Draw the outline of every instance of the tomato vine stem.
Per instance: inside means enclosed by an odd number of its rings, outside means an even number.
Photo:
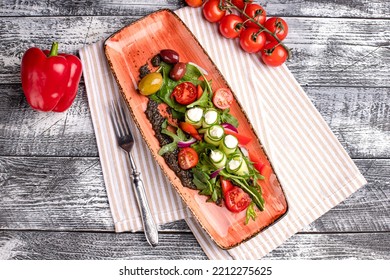
[[[248,4],[248,2],[245,2],[245,4],[244,9],[240,9],[229,0],[220,0],[220,5],[226,10],[234,9],[236,10],[247,18],[244,22],[250,21],[256,24],[260,29],[260,31],[263,31],[271,35],[278,43],[277,45],[280,45],[287,51],[288,57],[289,60],[292,56],[290,48],[287,47],[276,35],[276,30],[275,33],[274,33],[269,30],[264,26],[258,22],[252,17],[249,16],[245,11],[246,7]],[[222,3],[225,2],[225,4]]]

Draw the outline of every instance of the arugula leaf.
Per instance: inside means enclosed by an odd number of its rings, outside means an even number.
[[[207,184],[208,183],[210,179],[209,175],[197,167],[195,168],[192,169],[192,170],[194,177],[198,179],[201,182],[205,184]]]
[[[165,145],[161,147],[159,151],[158,152],[159,155],[161,156],[166,153],[168,152],[172,152],[176,150],[177,148],[177,142],[172,142],[170,143]]]
[[[209,95],[208,91],[206,87],[202,95],[199,99],[188,105],[187,104],[187,108],[192,108],[196,106],[198,106],[204,108],[209,108],[213,107],[210,94]]]
[[[185,118],[185,113],[177,111],[176,110],[172,108],[171,110],[172,118],[179,120],[184,120]]]
[[[162,73],[163,79],[163,84],[161,88],[152,98],[157,99],[158,98],[169,106],[177,112],[180,113],[185,113],[186,109],[186,106],[176,103],[171,96],[172,92],[176,86],[183,82],[188,81],[196,85],[200,85],[205,82],[198,79],[203,75],[197,67],[190,64],[186,64],[186,72],[182,79],[175,81],[169,78],[169,73],[172,67],[172,66],[166,63],[162,62],[159,70],[158,71]]]
[[[206,153],[205,152],[199,155],[199,161],[197,166],[199,166],[199,169],[206,173],[210,174],[216,170],[217,169],[214,165],[210,160]]]
[[[191,82],[196,85],[198,85],[202,83],[202,81],[198,79],[202,76],[202,72],[195,66],[191,64],[186,64],[186,72],[181,81],[187,81]]]
[[[206,152],[209,149],[215,149],[215,146],[204,141],[201,141],[196,143],[191,146],[197,153],[199,155]]]
[[[260,188],[252,186],[250,186],[246,180],[241,177],[229,174],[229,173],[223,170],[219,174],[226,178],[231,180],[233,184],[240,187],[251,196],[252,200],[261,211],[263,211],[265,202],[261,192],[261,186]]]
[[[176,134],[172,132],[167,129],[168,124],[167,120],[166,120],[162,123],[161,128],[162,126],[161,133],[170,136],[172,139],[174,141],[161,147],[158,153],[160,155],[162,155],[166,153],[167,152],[171,152],[177,149],[177,145],[179,141],[186,141],[186,138],[184,132],[179,128],[177,128],[176,133]]]
[[[249,157],[243,156],[243,158],[245,161],[248,167],[249,173],[249,177],[253,179],[254,185],[255,187],[258,180],[263,180],[266,178],[262,175],[261,175],[259,171],[254,167],[253,162],[252,162],[247,158]]]
[[[252,219],[254,222],[255,220],[257,216],[257,215],[254,208],[255,204],[252,202],[251,202],[246,211],[246,216],[245,225],[247,225],[248,224],[250,219]]]
[[[175,110],[182,113],[185,113],[186,109],[187,108],[183,105],[177,103],[171,98],[171,94],[173,90],[179,83],[174,81],[173,80],[169,78],[169,72],[171,68],[171,66],[165,63],[161,63],[161,70],[163,78],[163,84],[159,91],[156,93],[157,97],[161,99],[162,101]]]
[[[158,103],[163,103],[163,100],[160,99],[157,95],[158,94],[151,94],[153,95],[149,95],[149,97],[152,101],[153,100]]]
[[[197,188],[198,190],[202,190],[208,187],[208,185],[202,182],[196,177],[194,176],[193,182]]]
[[[236,127],[240,126],[238,121],[235,117],[230,114],[230,109],[226,109],[222,111],[221,116],[221,122],[224,123],[228,123]]]

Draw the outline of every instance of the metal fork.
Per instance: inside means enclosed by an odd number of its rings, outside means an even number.
[[[156,246],[158,243],[158,232],[156,224],[153,219],[151,213],[146,196],[145,190],[143,182],[141,178],[141,173],[137,169],[135,162],[131,153],[132,148],[134,144],[134,140],[127,121],[125,113],[125,109],[121,100],[117,102],[112,101],[111,106],[111,118],[115,129],[118,142],[118,145],[128,154],[130,162],[131,170],[131,174],[133,181],[133,188],[135,192],[138,205],[141,215],[142,222],[146,238],[148,242],[151,246]]]

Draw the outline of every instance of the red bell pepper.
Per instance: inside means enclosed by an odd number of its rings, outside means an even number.
[[[49,111],[62,112],[66,110],[70,107],[76,96],[82,72],[82,65],[80,59],[74,55],[64,54],[58,54],[58,43],[54,42],[50,51],[46,50],[43,51],[35,47],[28,49],[23,56],[21,66],[21,73],[22,87],[28,103],[33,109],[41,111]]]

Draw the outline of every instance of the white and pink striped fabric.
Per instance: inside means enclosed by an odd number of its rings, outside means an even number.
[[[247,54],[240,49],[236,41],[225,39],[218,34],[217,25],[207,23],[202,17],[201,9],[186,8],[175,11],[197,38],[226,79],[241,103],[259,136],[273,164],[286,195],[289,205],[289,212],[282,220],[248,241],[239,246],[227,251],[219,249],[192,217],[153,159],[140,134],[133,123],[132,130],[135,136],[136,145],[134,151],[134,156],[143,176],[155,220],[160,224],[185,218],[198,241],[210,259],[257,259],[262,257],[346,198],[366,183],[366,181],[286,66],[275,68],[266,67],[253,55]],[[109,120],[108,105],[112,98],[119,98],[118,88],[106,63],[101,41],[80,50],[80,54],[84,67],[84,76],[91,113],[97,140],[106,188],[117,232],[142,230],[140,217],[130,183],[127,158],[117,147],[114,132]]]

